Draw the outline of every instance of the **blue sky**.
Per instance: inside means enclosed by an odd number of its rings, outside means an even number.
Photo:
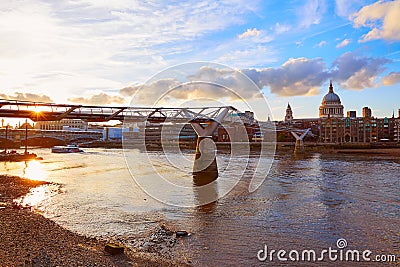
[[[323,96],[328,90],[329,80],[333,78],[335,91],[339,94],[346,110],[357,110],[359,115],[363,106],[372,107],[374,116],[390,116],[400,108],[400,23],[400,1],[318,0],[296,1],[193,1],[63,0],[51,1],[28,0],[24,1],[1,1],[0,6],[0,98],[16,98],[40,101],[69,102],[84,104],[125,105],[130,103],[134,90],[155,74],[173,65],[196,61],[209,61],[223,64],[247,74],[261,88],[271,107],[273,118],[278,120],[283,118],[287,102],[291,103],[295,118],[318,116],[318,107]],[[148,88],[147,94],[156,94],[155,88]],[[202,97],[200,89],[196,96]],[[189,96],[179,95],[183,99]]]

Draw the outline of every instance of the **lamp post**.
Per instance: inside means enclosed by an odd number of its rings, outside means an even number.
[[[7,153],[7,149],[8,135],[8,125],[6,126],[5,139],[5,144],[4,153]]]

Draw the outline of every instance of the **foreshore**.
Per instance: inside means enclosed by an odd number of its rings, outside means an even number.
[[[100,240],[93,238],[89,238],[76,234],[65,229],[54,222],[33,211],[29,208],[25,208],[21,207],[14,202],[15,199],[28,193],[31,188],[47,184],[45,182],[28,180],[13,176],[0,175],[0,234],[1,238],[0,247],[0,266],[113,266],[188,266],[184,263],[174,262],[168,259],[164,259],[159,255],[148,254],[139,252],[126,248],[123,254],[115,255],[108,254],[105,250],[106,240]]]

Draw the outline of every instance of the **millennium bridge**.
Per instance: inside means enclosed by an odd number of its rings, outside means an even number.
[[[129,122],[170,123],[190,123],[192,127],[198,136],[197,141],[195,158],[193,170],[194,176],[208,181],[217,178],[218,174],[215,151],[211,137],[213,133],[221,124],[228,123],[244,125],[245,121],[253,118],[247,118],[244,114],[232,106],[210,107],[181,107],[177,108],[159,107],[106,106],[63,104],[13,100],[5,99],[0,99],[0,117],[7,118],[24,118],[29,119],[35,122],[40,121],[58,121],[64,119],[80,119],[89,122],[106,122],[114,120]],[[303,139],[310,133],[310,129],[303,130],[297,129],[288,129],[296,139],[295,152],[302,152],[304,149]],[[268,131],[275,131],[274,127]],[[264,143],[269,140],[263,140]]]

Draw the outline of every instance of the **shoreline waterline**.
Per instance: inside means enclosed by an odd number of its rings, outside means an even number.
[[[112,256],[104,251],[105,245],[111,240],[103,238],[92,238],[70,231],[44,216],[38,211],[29,206],[22,204],[24,197],[29,196],[30,191],[40,187],[51,185],[51,183],[26,179],[14,176],[0,175],[0,236],[2,236],[0,262],[0,266],[138,266],[152,266],[160,264],[164,266],[186,266],[185,263],[163,258],[161,254],[139,252],[126,246],[124,254]],[[161,236],[160,230],[163,227],[157,227],[159,235]],[[111,241],[118,242],[118,240],[112,240]]]

